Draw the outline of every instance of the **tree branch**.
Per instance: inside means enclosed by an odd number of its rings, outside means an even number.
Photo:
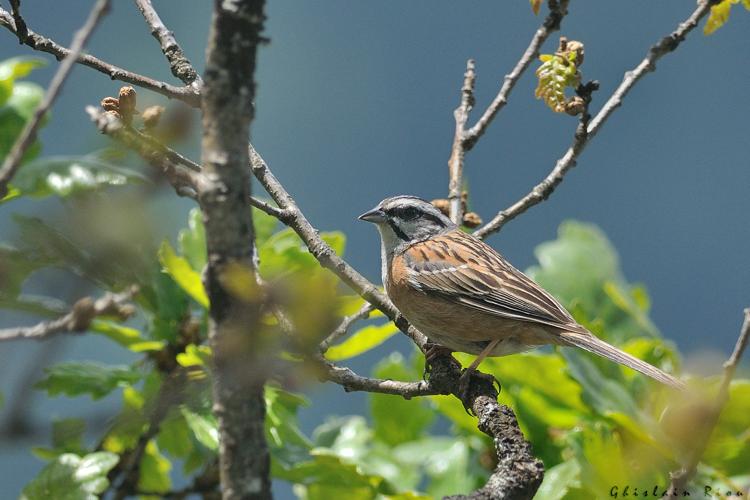
[[[198,89],[202,86],[202,80],[185,55],[181,47],[176,40],[173,33],[167,29],[152,4],[150,0],[135,0],[136,5],[141,12],[150,30],[153,37],[159,42],[162,51],[169,62],[172,74],[187,85],[195,84]]]
[[[267,359],[274,357],[264,352],[261,319],[261,298],[244,300],[225,287],[238,272],[251,274],[251,284],[256,282],[253,221],[251,208],[247,201],[250,195],[250,178],[247,139],[254,112],[255,84],[254,75],[265,15],[263,0],[237,0],[230,2],[215,0],[207,47],[203,94],[202,180],[198,187],[198,197],[204,217],[208,256],[204,281],[210,301],[208,337],[213,353],[213,412],[217,416],[220,440],[219,459],[223,499],[271,499],[270,456],[265,437],[264,385],[268,374]]]
[[[178,87],[135,73],[131,72],[92,56],[84,54],[77,57],[77,62],[107,75],[113,80],[120,80],[155,92],[170,98],[182,101],[193,107],[200,107],[200,92],[191,86]],[[24,43],[35,50],[51,54],[58,59],[62,59],[68,56],[71,50],[29,29]],[[19,31],[12,15],[0,8],[0,24],[18,37]]]
[[[202,179],[199,174],[202,167],[189,159],[164,145],[157,140],[124,123],[114,112],[106,112],[99,108],[92,106],[87,106],[86,111],[100,132],[109,136],[125,145],[134,151],[149,164],[160,170],[179,195],[195,198],[198,185]]]
[[[98,24],[109,9],[109,0],[98,0],[92,9],[85,23],[74,35],[70,51],[58,68],[42,100],[38,105],[8,154],[0,170],[0,200],[7,194],[7,186],[19,167],[24,155],[36,138],[37,131],[44,116],[51,107],[56,99],[75,62]],[[19,4],[16,0],[13,4],[14,19],[20,20]],[[25,23],[18,33],[19,39],[28,39],[29,33],[24,33]]]
[[[20,44],[24,44],[25,40],[28,35],[28,29],[24,20],[20,12],[20,0],[10,0],[12,17],[17,27],[17,34]]]
[[[249,148],[250,162],[252,172],[274,201],[287,214],[284,223],[296,232],[322,267],[330,270],[362,297],[380,310],[393,321],[399,329],[412,339],[420,349],[424,348],[426,337],[408,323],[385,295],[373,284],[341,258],[335,252],[320,236],[318,232],[306,218],[291,196],[270,170],[267,164],[251,144]]]
[[[449,169],[449,216],[454,223],[460,226],[463,220],[463,211],[461,195],[463,170],[465,150],[465,128],[471,110],[474,104],[474,84],[476,76],[474,60],[468,59],[462,89],[462,94],[460,104],[454,111],[455,129],[451,153],[448,163]]]
[[[320,353],[323,354],[329,349],[330,345],[348,333],[354,323],[369,317],[375,307],[371,303],[366,303],[358,312],[344,318],[341,322],[321,343],[319,347]]]
[[[532,62],[537,59],[542,45],[553,32],[559,30],[562,20],[567,13],[568,0],[548,0],[549,13],[535,33],[528,47],[511,72],[505,76],[504,81],[497,95],[476,123],[463,136],[465,151],[470,150],[484,133],[497,114],[505,105],[511,92],[520,78]]]
[[[611,115],[621,104],[622,100],[637,82],[649,72],[654,71],[656,62],[670,52],[675,50],[686,37],[708,13],[715,2],[711,0],[701,0],[693,13],[670,34],[663,38],[650,48],[645,58],[632,70],[627,72],[622,82],[588,125],[585,134],[577,132],[574,142],[556,163],[552,171],[529,193],[509,207],[501,211],[488,223],[473,234],[480,238],[484,238],[498,231],[508,222],[547,198],[562,181],[567,172],[575,166],[577,158],[589,142],[598,132]]]
[[[70,312],[56,319],[42,322],[36,325],[28,327],[19,327],[0,330],[0,341],[26,339],[43,340],[62,332],[83,332],[88,329],[92,320],[98,316],[114,316],[123,320],[133,315],[135,311],[132,305],[127,304],[138,290],[135,286],[126,291],[118,294],[107,293],[100,298],[95,300],[90,297],[84,297],[75,303]]]
[[[702,427],[703,433],[698,436],[685,465],[678,471],[672,473],[669,491],[676,492],[685,491],[688,483],[695,474],[701,458],[705,452],[712,433],[718,422],[721,413],[729,398],[729,387],[744,352],[750,342],[750,308],[745,308],[744,313],[744,318],[740,333],[731,356],[723,366],[724,372],[715,403],[706,417],[706,426]]]

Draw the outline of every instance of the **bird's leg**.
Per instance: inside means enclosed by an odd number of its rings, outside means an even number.
[[[487,374],[482,374],[476,370],[479,365],[486,357],[490,355],[500,341],[500,339],[496,339],[489,342],[487,346],[483,349],[477,357],[471,364],[461,375],[459,382],[458,394],[466,406],[467,397],[472,375],[487,379],[493,384],[498,383],[494,376]]]

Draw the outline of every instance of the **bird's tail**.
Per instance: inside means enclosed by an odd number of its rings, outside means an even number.
[[[686,385],[681,381],[659,369],[609,344],[590,333],[591,332],[582,333],[563,331],[559,334],[563,344],[578,347],[587,351],[604,357],[617,363],[627,366],[660,382],[677,389],[686,390]]]

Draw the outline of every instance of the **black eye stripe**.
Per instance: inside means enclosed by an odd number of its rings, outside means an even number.
[[[389,218],[387,222],[393,231],[397,236],[399,238],[404,241],[409,241],[410,239],[398,226],[393,220]]]

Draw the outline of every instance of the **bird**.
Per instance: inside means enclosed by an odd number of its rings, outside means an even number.
[[[512,266],[499,252],[481,240],[465,232],[428,201],[415,196],[402,195],[384,199],[377,206],[361,215],[358,219],[375,224],[380,234],[381,244],[382,280],[386,294],[402,315],[440,349],[478,355],[462,376],[473,372],[486,357],[511,355],[545,345],[577,347],[633,369],[673,388],[685,389],[684,383],[671,375],[609,344],[575,321],[569,312],[548,292],[526,275]]]

